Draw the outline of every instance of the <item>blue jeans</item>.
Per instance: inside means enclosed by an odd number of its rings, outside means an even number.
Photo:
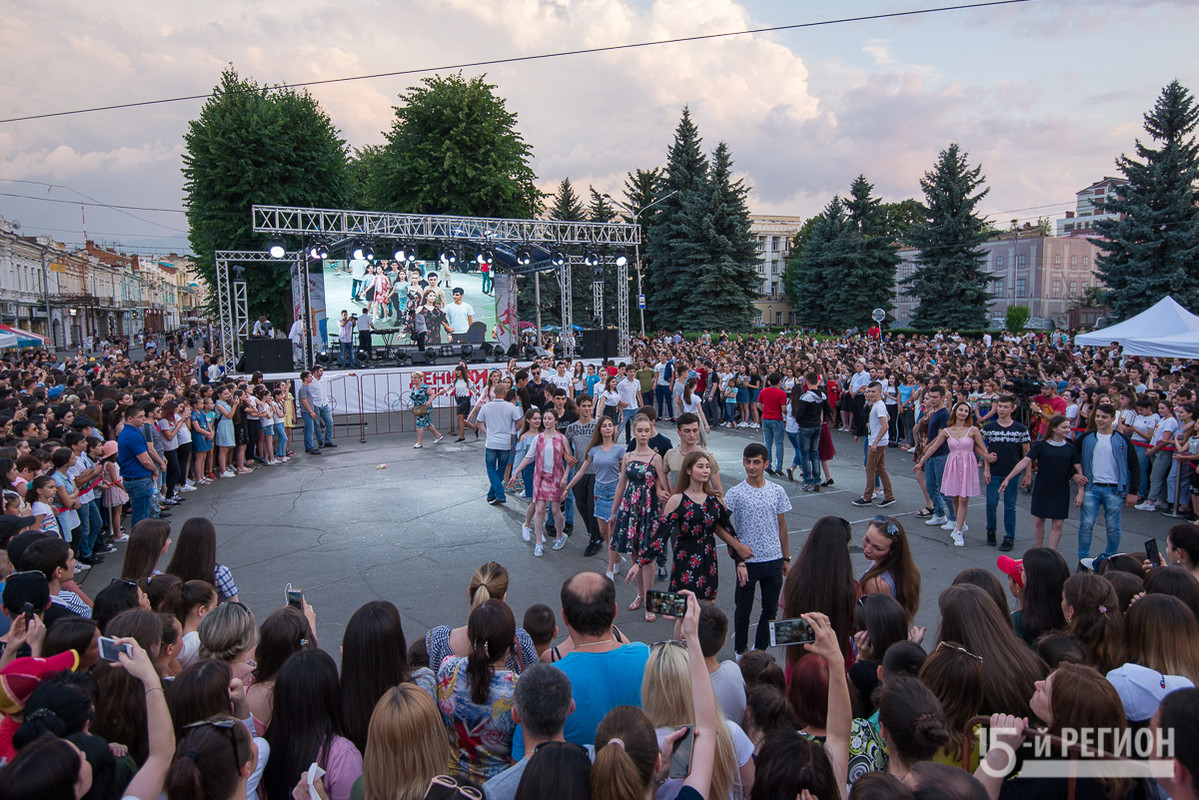
[[[347,367],[347,362],[350,367],[355,366],[353,346],[353,342],[339,342],[339,363],[342,368]]]
[[[98,500],[93,500],[83,504],[78,512],[80,520],[80,536],[79,555],[85,557],[93,555],[95,544],[100,535],[103,523]]]
[[[574,519],[575,503],[573,491],[566,493],[566,498],[564,502],[564,524],[573,526]],[[575,472],[575,468],[571,467],[568,472],[567,479],[572,480]],[[547,519],[553,519],[551,514]]]
[[[285,424],[281,422],[273,425],[273,434],[275,438],[275,454],[277,458],[282,458],[286,456],[286,450],[288,443],[288,439]]]
[[[1134,446],[1134,450],[1137,456],[1140,467],[1141,477],[1137,492],[1139,498],[1147,498],[1150,478],[1150,459],[1147,453],[1147,447]]]
[[[1093,529],[1101,505],[1104,513],[1106,529],[1106,544],[1102,555],[1109,556],[1119,552],[1121,537],[1121,519],[1124,496],[1117,487],[1088,484],[1085,489],[1078,534],[1078,556],[1080,560],[1090,556]]]
[[[153,477],[135,479],[125,478],[124,483],[125,488],[130,497],[131,513],[130,529],[140,521],[151,517],[151,500],[154,488]]]
[[[506,499],[503,483],[503,477],[511,456],[511,451],[506,449],[502,450],[485,448],[485,461],[489,481],[488,500],[495,500],[505,503]]]
[[[521,473],[521,477],[523,485],[523,490],[526,500],[532,501],[535,475],[535,462],[530,462]]]
[[[636,416],[638,409],[634,408],[626,408],[621,413],[621,417],[620,426],[624,428],[626,436],[626,443],[632,443],[632,423]]]
[[[318,421],[314,417],[305,412],[301,411],[301,415],[304,431],[304,443],[306,451],[311,451],[317,449],[318,435],[317,427]]]
[[[332,444],[333,430],[333,422],[332,409],[330,405],[325,405],[318,408],[321,424],[324,429],[324,444]]]
[[[1010,540],[1015,538],[1016,506],[1019,480],[1012,480],[1003,492],[1004,518],[1004,538]],[[990,532],[997,532],[997,509],[999,502],[999,487],[1005,476],[993,474],[986,487],[986,530]]]
[[[769,420],[763,419],[762,424],[764,443],[769,454],[768,458],[767,469],[783,470],[783,457],[785,434],[785,423],[781,420]]]
[[[820,468],[819,451],[820,427],[805,428],[801,427],[798,434],[798,438],[800,450],[800,463],[803,473],[804,484],[819,484]]]
[[[655,394],[656,410],[659,420],[673,419],[673,400],[669,386],[655,385]]]
[[[956,521],[956,515],[951,503],[947,502],[939,490],[947,456],[933,456],[927,459],[924,466],[927,491],[933,504],[934,515],[947,517],[948,521]]]

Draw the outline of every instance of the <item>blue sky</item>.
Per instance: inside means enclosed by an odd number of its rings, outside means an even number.
[[[661,164],[683,105],[690,106],[709,152],[720,139],[729,142],[739,173],[750,186],[753,212],[809,216],[863,172],[887,201],[918,195],[918,179],[950,141],[958,141],[989,178],[984,210],[999,222],[1059,215],[1072,205],[1075,192],[1114,170],[1113,160],[1142,134],[1141,116],[1174,77],[1199,90],[1199,58],[1193,45],[1199,3],[1033,0],[1024,3],[493,67],[487,75],[519,117],[519,127],[535,152],[534,168],[547,191],[563,178],[618,195],[626,171]],[[399,3],[315,0],[166,4],[137,0],[114,4],[11,0],[0,40],[5,76],[0,96],[4,117],[206,92],[227,62],[263,83],[318,79],[935,7],[940,3],[740,0],[412,0]],[[0,125],[0,215],[69,243],[82,241],[81,201],[137,208],[85,207],[87,236],[132,250],[187,249],[180,173],[183,132],[201,104],[190,102]],[[389,78],[319,87],[312,90],[352,146],[379,142],[390,123],[394,98],[415,79]]]

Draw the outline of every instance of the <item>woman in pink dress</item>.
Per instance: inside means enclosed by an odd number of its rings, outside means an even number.
[[[551,509],[555,524],[556,534],[553,550],[560,550],[566,543],[562,502],[565,498],[570,466],[578,463],[569,450],[565,436],[557,430],[558,419],[552,407],[542,411],[542,431],[530,445],[528,454],[512,472],[515,476],[530,463],[534,464],[533,498],[535,509],[533,527],[536,533],[535,556],[542,557],[544,550],[544,527],[547,505]]]
[[[988,455],[984,440],[978,428],[973,425],[973,411],[967,402],[958,402],[951,408],[949,425],[938,433],[937,437],[924,448],[924,455],[916,464],[916,471],[922,470],[924,461],[944,443],[949,445],[949,454],[946,460],[940,488],[941,494],[953,501],[956,520],[951,524],[953,545],[960,547],[965,546],[963,533],[969,529],[966,520],[969,498],[981,494],[977,457],[986,459]]]

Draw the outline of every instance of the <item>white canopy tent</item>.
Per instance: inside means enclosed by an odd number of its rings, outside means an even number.
[[[1124,352],[1133,355],[1149,356],[1170,358],[1199,359],[1199,330],[1193,330],[1166,336],[1144,339],[1135,339],[1127,340],[1124,344]]]
[[[1191,332],[1199,332],[1199,316],[1192,314],[1167,295],[1159,302],[1134,317],[1106,328],[1077,336],[1076,343],[1083,346],[1103,347],[1117,341],[1129,354],[1142,355],[1158,355],[1158,353],[1134,349],[1140,344]],[[1185,357],[1180,354],[1163,354],[1173,357]]]

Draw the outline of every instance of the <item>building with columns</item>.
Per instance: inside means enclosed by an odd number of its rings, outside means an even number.
[[[751,232],[755,239],[759,259],[757,268],[760,281],[755,305],[755,324],[769,326],[788,326],[796,324],[795,314],[785,293],[784,272],[792,241],[804,223],[805,217],[750,214]]]

